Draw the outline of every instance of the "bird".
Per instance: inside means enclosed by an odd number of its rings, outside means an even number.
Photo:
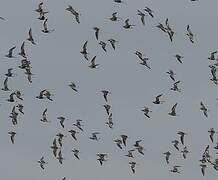
[[[46,91],[46,89],[45,89],[41,91],[40,92],[38,96],[35,97],[38,99],[44,99],[44,94]]]
[[[41,13],[39,12],[43,11],[42,5],[43,7],[43,2],[41,2],[38,4],[38,8],[36,9],[35,10],[35,11]]]
[[[76,84],[73,82],[71,82],[68,86],[76,92],[78,92],[78,90]]]
[[[133,27],[134,26],[136,25],[129,24],[129,19],[126,19],[125,21],[125,25],[122,26],[126,29],[129,29]]]
[[[88,138],[94,140],[99,141],[97,140],[101,139],[96,136],[101,133],[98,132],[93,132],[91,137]]]
[[[104,104],[103,106],[105,109],[108,116],[110,115],[110,111],[111,107],[109,104]]]
[[[214,139],[213,141],[213,137],[216,132],[214,129],[215,128],[210,128],[208,132],[209,132],[210,136],[209,134],[210,139],[212,142],[213,144]]]
[[[65,122],[66,118],[62,116],[60,116],[56,118],[60,120],[60,124],[62,127],[62,128],[66,127],[64,125],[64,120]]]
[[[75,148],[71,150],[73,151],[71,152],[73,152],[75,157],[78,159],[80,159],[79,156],[79,152],[81,152],[77,149]]]
[[[50,147],[53,151],[53,154],[56,158],[57,154],[57,150],[59,149],[56,142],[56,138],[54,138],[53,143],[54,144]]]
[[[170,170],[170,172],[177,173],[182,173],[178,170],[179,166],[180,168],[181,166],[176,165],[172,167],[174,168]]]
[[[115,139],[114,141],[119,148],[122,149],[121,143],[122,145],[122,140],[118,139]]]
[[[183,63],[182,60],[184,57],[178,54],[175,55],[175,56],[177,60],[179,63]]]
[[[202,175],[204,176],[205,174],[205,170],[207,166],[206,164],[200,164],[201,170]]]
[[[10,89],[8,87],[8,77],[6,77],[3,84],[4,87],[1,89],[4,91],[10,91]]]
[[[85,42],[83,46],[81,52],[80,50],[81,55],[82,53],[83,55],[86,60],[89,60],[87,54],[88,56],[87,49],[87,45],[88,41],[85,41]]]
[[[99,38],[99,30],[101,30],[97,27],[94,27],[93,29],[95,32],[95,36],[98,41]]]
[[[179,85],[180,81],[177,81],[173,83],[173,87],[169,90],[178,91],[176,92],[181,92],[181,89],[178,88],[178,83]]]
[[[135,150],[136,149],[130,149],[132,150],[128,150],[128,154],[124,155],[131,158],[134,158],[133,153]]]
[[[155,104],[161,104],[165,101],[160,101],[160,97],[164,96],[162,95],[164,94],[158,94],[160,95],[156,96],[155,101],[152,102]]]
[[[19,104],[15,107],[17,107],[19,112],[23,114],[24,114],[23,110],[24,106],[21,104]]]
[[[114,124],[112,120],[112,113],[110,113],[108,117],[108,121],[106,123],[109,127],[110,128],[112,129]]]
[[[101,41],[99,43],[104,51],[107,52],[106,47],[107,44],[105,42]]]
[[[137,147],[141,146],[139,143],[143,140],[138,140],[134,142],[136,143],[132,146]]]
[[[77,123],[72,124],[75,126],[82,131],[83,131],[82,124],[81,125],[82,120],[81,119],[77,119],[76,122]]]
[[[168,150],[167,152],[163,153],[165,156],[165,158],[168,165],[169,163],[169,158],[171,154]]]
[[[67,132],[70,132],[72,137],[73,137],[74,140],[77,140],[76,135],[76,133],[79,133],[76,131],[71,129],[71,130]]]
[[[177,103],[175,103],[171,109],[171,112],[167,113],[172,116],[177,116],[176,111]]]
[[[180,135],[180,140],[182,144],[183,146],[184,144],[184,136],[188,134],[184,133],[186,132],[178,131],[177,134]]]
[[[124,145],[125,146],[126,146],[126,142],[128,138],[128,136],[124,134],[121,135],[122,141],[122,142]]]
[[[153,13],[155,12],[148,7],[145,7],[144,11],[148,13],[153,19],[154,17]]]
[[[80,22],[80,17],[78,16],[80,16],[79,12],[77,12],[71,5],[67,5],[69,6],[65,9],[68,11],[73,14],[75,18],[77,23],[79,24]]]
[[[9,99],[6,100],[9,102],[15,102],[14,96],[17,94],[14,92],[13,92],[9,95]]]
[[[123,19],[119,17],[117,17],[117,12],[113,12],[115,13],[112,13],[112,17],[108,18],[112,21],[115,21],[113,22],[120,20],[118,19]]]
[[[145,116],[149,118],[151,117],[147,114],[150,112],[152,112],[148,107],[144,106],[144,108],[140,111],[143,111]]]
[[[47,107],[43,112],[42,115],[42,119],[40,119],[40,121],[45,122],[49,122],[47,119],[47,114],[46,116],[47,111]]]
[[[20,91],[18,90],[16,90],[15,93],[16,97],[21,100],[23,100],[22,96],[21,98],[22,95]]]
[[[135,173],[135,170],[136,162],[132,161],[130,163],[129,161],[130,167],[133,173]]]
[[[194,43],[194,36],[190,28],[190,25],[187,25],[186,29],[188,33],[186,34],[189,38],[190,42]]]
[[[114,2],[119,3],[124,3],[124,1],[120,0],[113,0]]]
[[[178,148],[179,141],[177,140],[176,140],[172,141],[172,142],[175,148],[179,151],[179,146]]]
[[[5,57],[12,58],[16,57],[14,55],[13,57],[13,52],[16,47],[17,46],[12,46],[14,47],[10,48],[8,54],[5,55]]]
[[[64,158],[63,158],[61,150],[59,150],[58,157],[57,158],[60,164],[64,164],[63,163]]]
[[[186,146],[185,146],[182,151],[181,151],[184,159],[186,159],[188,153],[190,153],[190,150],[189,152]]]
[[[143,153],[144,148],[140,145],[136,147],[136,148],[140,154],[144,155],[144,151]]]
[[[13,68],[9,68],[6,74],[4,75],[8,77],[13,77],[14,74],[12,72]]]
[[[218,150],[218,142],[217,142],[215,147],[213,148],[217,150]]]
[[[41,168],[44,170],[45,169],[44,165],[48,163],[46,162],[45,161],[43,155],[38,162],[39,163]]]
[[[45,33],[50,33],[54,31],[54,29],[49,30],[47,27],[47,23],[48,19],[46,18],[43,24],[43,27],[42,32]]]
[[[110,43],[113,49],[115,50],[115,43],[119,42],[114,39],[111,38],[107,40],[110,42]]]
[[[202,110],[204,115],[207,117],[208,117],[208,110],[205,106],[201,100],[200,105],[200,110]]]
[[[24,47],[25,46],[25,42],[24,40],[21,46],[21,52],[20,50],[19,55],[23,57],[24,58],[26,58],[26,55]]]
[[[162,23],[160,23],[157,25],[155,26],[161,30],[166,33],[167,31],[167,30]]]
[[[215,55],[217,52],[218,51],[214,51],[210,53],[210,57],[207,58],[210,60],[217,60],[215,57]]]
[[[170,75],[170,77],[174,82],[175,80],[175,76],[174,78],[175,74],[173,70],[169,70],[168,72],[165,72]]]
[[[61,133],[59,133],[55,135],[58,137],[58,142],[60,146],[61,147],[62,147],[62,143],[63,137],[67,137],[65,136]]]
[[[107,90],[101,90],[101,91],[103,94],[104,99],[107,103],[108,102],[108,98],[107,98],[110,93],[111,95],[111,92]]]
[[[108,156],[106,153],[99,153],[95,155],[99,156],[98,157],[97,161],[98,160],[101,166],[102,164],[103,166],[103,162],[108,160],[104,159]]]
[[[89,68],[93,69],[97,68],[100,64],[96,64],[95,61],[95,60],[97,56],[94,56],[91,61],[91,64],[87,67],[91,67]]]
[[[10,137],[12,144],[14,144],[14,138],[16,134],[16,132],[12,131],[11,131],[7,133],[11,136]]]
[[[145,13],[144,13],[139,10],[136,11],[138,12],[137,15],[139,15],[141,17],[141,21],[144,26],[145,26]]]
[[[26,39],[29,41],[33,44],[35,45],[36,44],[33,38],[32,33],[32,29],[30,27],[29,31],[28,35],[29,33],[29,37]]]

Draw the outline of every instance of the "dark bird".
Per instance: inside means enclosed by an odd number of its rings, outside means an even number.
[[[175,81],[175,77],[174,79],[175,74],[173,70],[169,70],[168,72],[165,72],[170,75],[170,78],[174,81]]]
[[[43,7],[43,2],[41,2],[38,4],[38,8],[34,10],[39,13],[43,11],[42,5]]]
[[[91,137],[88,138],[94,140],[99,141],[97,140],[101,139],[96,136],[101,133],[98,132],[93,132]]]
[[[15,102],[14,96],[16,95],[15,92],[13,92],[9,95],[9,99],[6,100],[9,102]]]
[[[111,39],[108,40],[110,43],[113,49],[115,50],[115,43],[119,41],[115,41],[117,40],[111,38]]]
[[[181,173],[178,168],[182,166],[178,166],[176,165],[172,167],[174,168],[170,170],[170,172],[177,173]]]
[[[144,11],[146,11],[153,19],[154,17],[153,13],[155,12],[148,7],[145,7]]]
[[[26,55],[24,47],[25,45],[25,41],[24,41],[21,46],[21,52],[20,50],[19,55],[23,57],[24,58],[26,58]]]
[[[167,152],[163,153],[165,156],[165,158],[168,165],[169,163],[169,158],[171,154],[168,150]]]
[[[83,126],[81,123],[83,121],[81,119],[77,119],[76,122],[77,123],[72,124],[75,126],[82,131],[83,131],[82,125]]]
[[[108,116],[110,115],[110,111],[111,107],[109,104],[106,104],[102,106],[104,107],[106,111]]]
[[[202,175],[204,176],[205,174],[205,170],[207,166],[206,164],[200,164],[201,170]]]
[[[108,117],[108,121],[106,123],[109,127],[110,128],[112,129],[114,124],[112,120],[112,113],[110,113]]]
[[[184,57],[178,54],[175,55],[175,56],[178,62],[183,63],[182,60]]]
[[[115,139],[114,141],[119,148],[122,149],[121,143],[122,145],[122,140],[118,139]]]
[[[208,117],[208,113],[207,115],[208,111],[208,110],[205,106],[201,100],[200,104],[201,108],[200,106],[200,110],[202,110],[204,115],[207,117]]]
[[[78,132],[74,130],[69,130],[71,131],[67,131],[71,133],[71,136],[75,139],[73,140],[77,140],[76,136],[76,132],[77,134]]]
[[[117,17],[117,12],[113,12],[115,13],[112,13],[112,17],[108,18],[112,21],[118,21],[118,20],[123,18]]]
[[[10,137],[12,144],[14,144],[14,138],[16,134],[16,132],[12,131],[11,131],[7,133],[11,136]]]
[[[214,139],[213,141],[213,137],[216,132],[214,129],[215,128],[210,128],[208,132],[209,132],[210,136],[209,134],[210,139],[212,142],[213,144]]]
[[[105,42],[101,41],[99,43],[104,51],[107,52],[106,47],[107,44]]]
[[[133,27],[134,26],[136,25],[129,24],[129,19],[126,19],[125,21],[125,25],[123,26],[125,29],[129,29]]]
[[[103,96],[106,102],[108,102],[107,96],[110,94],[111,94],[111,92],[107,90],[103,90],[101,91],[103,94]]]
[[[95,62],[96,56],[94,56],[91,61],[91,64],[87,67],[91,67],[89,68],[93,69],[97,68],[100,64],[96,64]]]
[[[103,153],[99,153],[97,154],[98,158],[97,160],[99,161],[100,165],[103,165],[103,162],[108,160],[104,159],[109,155]]]
[[[122,136],[121,134],[122,142],[124,145],[125,147],[126,145],[126,143],[128,136],[123,134]]]
[[[181,92],[181,89],[178,88],[178,83],[179,85],[180,81],[177,81],[173,83],[173,88],[172,86],[171,90]]]
[[[210,60],[218,60],[215,58],[215,54],[218,52],[216,51],[210,53],[210,57],[207,58]]]
[[[40,119],[40,121],[45,122],[49,122],[47,119],[47,114],[46,116],[47,111],[47,107],[43,112],[42,115],[42,119]]]
[[[171,112],[167,113],[172,116],[177,116],[176,112],[177,102],[176,105],[175,103],[171,109]]]
[[[47,23],[48,19],[46,18],[43,24],[43,28],[42,32],[45,33],[50,33],[54,31],[54,29],[49,30],[47,27]]]
[[[71,150],[73,151],[71,152],[73,152],[75,157],[78,159],[80,159],[79,156],[79,152],[81,152],[77,149],[75,148]]]
[[[23,110],[24,106],[21,104],[19,104],[15,107],[17,107],[19,112],[23,114],[24,114]]]
[[[78,92],[78,90],[76,84],[73,82],[71,82],[68,86],[76,92]]]
[[[185,132],[180,131],[176,134],[180,135],[180,140],[182,144],[183,146],[184,144],[184,136],[187,135]]]
[[[7,55],[5,55],[5,57],[12,58],[16,57],[14,56],[13,55],[13,51],[16,47],[17,46],[13,46],[13,47],[9,49],[9,51]]]
[[[46,162],[45,161],[43,155],[40,160],[37,162],[39,163],[41,168],[44,170],[45,169],[44,165],[48,163]]]
[[[60,120],[60,124],[62,127],[62,128],[66,127],[64,125],[64,120],[65,122],[66,118],[62,116],[56,118]]]
[[[22,96],[21,91],[17,90],[15,92],[16,97],[21,100],[22,100],[24,99],[20,96]]]
[[[28,35],[29,33],[29,37],[26,39],[29,41],[33,44],[35,45],[36,44],[33,38],[32,33],[32,29],[30,27],[29,31]]]
[[[135,170],[136,162],[130,161],[132,162],[129,162],[131,170],[132,170],[132,173],[135,173]]]
[[[95,32],[95,36],[98,41],[99,38],[99,30],[101,30],[97,27],[94,27],[93,29]]]
[[[3,84],[4,87],[1,89],[4,91],[10,91],[8,87],[8,77],[6,77]]]
[[[79,22],[80,24],[80,17],[79,19],[80,14],[70,5],[67,5],[69,6],[65,9],[68,11],[73,14],[78,24]]]
[[[193,44],[194,42],[194,36],[191,30],[189,25],[187,25],[187,29],[186,27],[188,33],[186,34],[189,38],[189,39]]]
[[[185,146],[182,151],[181,151],[184,159],[186,159],[188,153],[190,153],[190,150],[189,152],[186,146]]]
[[[178,148],[179,141],[177,140],[176,140],[172,141],[172,142],[175,148],[179,151],[179,146]]]
[[[155,101],[152,102],[155,104],[161,104],[165,101],[160,101],[160,97],[164,94],[158,94],[160,95],[156,96]]]
[[[14,74],[12,72],[13,68],[9,68],[6,74],[4,75],[8,77],[13,77]]]
[[[67,137],[65,136],[61,133],[59,133],[56,135],[58,138],[58,142],[61,148],[62,146],[63,143],[62,142],[64,137]]]
[[[59,149],[56,142],[56,137],[53,141],[53,146],[52,144],[51,149],[53,150],[53,154],[56,158],[57,154],[57,150]]]
[[[138,12],[137,15],[139,15],[141,17],[141,21],[144,26],[145,24],[145,13],[144,13],[139,10],[136,11]]]
[[[167,31],[167,30],[162,23],[159,23],[156,27],[160,29],[161,30],[166,33]]]
[[[39,92],[41,93],[37,96],[35,97],[38,99],[44,99],[44,94],[46,91],[46,89],[43,90]]]
[[[131,158],[134,158],[133,153],[135,150],[136,149],[132,149],[128,151],[128,154],[124,155]]]
[[[88,55],[87,50],[87,45],[88,41],[85,41],[84,45],[83,46],[81,52],[80,50],[81,55],[82,53],[84,57],[87,61],[88,60],[88,56],[86,55]]]

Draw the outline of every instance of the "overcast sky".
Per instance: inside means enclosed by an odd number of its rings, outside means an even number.
[[[14,68],[15,77],[9,79],[8,83],[9,89],[22,91],[24,100],[13,103],[7,102],[10,92],[0,91],[0,111],[1,115],[0,132],[1,161],[0,170],[2,179],[59,180],[65,176],[69,179],[134,179],[196,179],[205,179],[216,180],[217,172],[210,165],[206,170],[206,174],[204,178],[200,172],[199,160],[206,146],[210,145],[212,158],[216,158],[214,148],[218,139],[216,134],[214,145],[210,142],[208,130],[213,127],[218,131],[217,114],[218,116],[217,86],[210,80],[211,76],[209,67],[210,63],[207,59],[212,51],[218,50],[217,0],[212,0],[193,2],[186,0],[148,0],[124,0],[125,4],[117,4],[110,0],[49,0],[45,0],[43,6],[48,12],[48,28],[56,30],[48,35],[41,32],[43,21],[37,20],[38,14],[34,11],[40,1],[30,0],[1,0],[0,15],[7,20],[0,22],[1,46],[0,50],[1,60],[0,72],[2,85],[8,68]],[[25,47],[28,58],[31,62],[33,76],[31,85],[27,80],[22,70],[18,68],[21,58],[18,54],[22,43],[28,36],[28,31],[31,26],[36,46],[26,40]],[[66,135],[64,139],[62,153],[65,159],[62,166],[54,157],[50,148],[55,135],[60,132]],[[141,143],[145,149],[144,156],[136,152],[134,161],[138,163],[135,174],[132,173],[128,163],[131,159],[124,156],[134,143],[138,139],[143,139]],[[181,153],[174,148],[171,142],[180,137],[176,134],[180,130],[186,132],[185,144],[191,152],[184,161]],[[112,108],[114,128],[110,129],[106,126],[107,116],[103,106],[105,102],[100,91],[104,89],[112,91],[108,98]],[[100,27],[99,40],[106,41],[112,37],[118,41],[115,52],[108,42],[106,48],[108,52],[104,52],[95,37],[93,27]],[[100,64],[97,69],[90,69],[88,63],[79,52],[87,39],[89,58],[96,56],[96,63]],[[9,117],[11,110],[18,103],[23,103],[25,115],[19,114],[18,126],[13,126]],[[163,23],[169,17],[169,23],[175,32],[172,44],[167,35],[155,27],[159,22]],[[76,119],[83,119],[84,131],[78,134],[78,141],[74,141],[68,132],[73,126]],[[137,9],[142,11],[146,5],[154,11],[154,19],[146,15],[146,25],[143,26],[137,13]],[[169,69],[174,70],[176,79],[181,81],[180,86],[182,93],[170,91],[173,82],[167,73]],[[133,53],[137,50],[141,51],[149,58],[150,70],[139,64],[139,59]],[[42,89],[48,89],[53,95],[54,101],[44,100],[39,100],[35,98]],[[122,134],[128,135],[127,147],[120,150],[113,141]],[[80,19],[81,23],[77,24],[73,16],[65,10],[69,4],[81,14]],[[96,153],[108,153],[108,160],[101,167],[97,160]],[[195,43],[191,43],[186,35],[186,26],[189,24],[194,35]],[[16,58],[9,59],[4,56],[12,46],[16,46],[15,52]],[[165,102],[159,106],[152,103],[157,95],[162,93]],[[200,110],[201,100],[210,109],[207,119]],[[127,17],[136,26],[129,30],[123,29],[124,21]],[[40,121],[44,108],[48,109],[47,116],[51,123],[44,124]],[[167,114],[175,103],[178,103],[177,109],[178,117],[172,117]],[[93,131],[100,131],[99,142],[91,141],[89,137]],[[141,109],[147,105],[151,110],[151,119],[145,118]],[[118,16],[124,19],[117,22],[111,22],[109,18],[113,12],[118,12]],[[57,116],[64,116],[70,120],[65,122],[66,128],[61,128]],[[48,163],[43,171],[37,162],[43,155]],[[80,160],[75,159],[70,149],[77,147],[80,151]],[[169,165],[167,166],[163,153],[169,150],[172,154]],[[168,171],[175,165],[180,165],[181,174],[174,174]],[[16,132],[15,141],[13,146],[7,133],[12,130]],[[74,92],[68,85],[73,80],[78,87],[78,93]],[[174,54],[184,55],[183,64],[176,61]],[[180,144],[181,151],[183,146]]]

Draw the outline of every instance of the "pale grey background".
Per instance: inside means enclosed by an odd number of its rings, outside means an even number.
[[[155,0],[151,1],[139,0],[134,1],[125,0],[126,4],[117,4],[110,0],[67,0],[56,0],[44,1],[44,8],[49,11],[48,18],[48,28],[56,28],[52,34],[42,34],[42,21],[37,19],[38,15],[34,10],[40,1],[26,0],[1,0],[0,15],[8,20],[0,22],[1,46],[0,50],[1,58],[1,83],[5,79],[4,75],[9,67],[13,67],[18,75],[10,80],[8,84],[11,89],[20,89],[24,94],[24,107],[25,115],[20,115],[18,126],[14,128],[8,116],[14,104],[6,101],[10,93],[1,91],[1,103],[0,110],[1,114],[0,135],[1,158],[0,169],[2,179],[30,179],[34,180],[59,179],[65,176],[70,179],[157,179],[206,179],[215,180],[218,174],[211,167],[206,169],[206,176],[202,177],[198,161],[206,145],[210,144],[211,148],[216,145],[209,142],[208,129],[214,127],[217,131],[217,87],[209,80],[210,76],[209,63],[207,59],[210,51],[217,50],[218,42],[217,8],[218,4],[217,0],[212,0],[193,2],[186,0]],[[15,55],[17,54],[22,43],[26,39],[30,26],[37,45],[35,46],[27,42],[25,46],[29,59],[32,63],[33,83],[29,84],[21,70],[17,67],[20,63],[21,58],[9,59],[4,57],[10,47],[16,45]],[[136,160],[139,164],[136,168],[136,174],[132,174],[128,162],[128,158],[123,155],[129,150],[136,139],[143,139],[142,143],[146,150],[144,156],[136,153]],[[54,157],[50,148],[54,137],[59,131],[67,135],[64,141],[63,155],[65,159],[62,166]],[[185,161],[172,145],[171,141],[180,137],[176,134],[179,129],[189,133],[185,140],[188,147],[191,152]],[[101,89],[109,89],[112,93],[109,98],[112,109],[115,126],[113,130],[109,129],[105,124],[107,117],[103,108],[104,100],[101,93]],[[106,54],[95,39],[93,28],[95,25],[102,29],[98,38],[104,41],[110,38],[118,39],[116,52],[108,45]],[[88,40],[88,50],[91,57],[97,55],[96,62],[100,64],[98,69],[90,69],[86,61],[79,52],[85,40]],[[78,118],[83,119],[85,132],[78,135],[78,142],[73,141],[67,132],[72,126],[73,122]],[[175,32],[174,40],[172,44],[166,35],[154,26],[159,22],[164,22],[167,16]],[[176,79],[181,80],[182,93],[177,93],[169,90],[173,82],[165,72],[172,68],[176,73]],[[137,25],[131,30],[124,30],[122,21],[113,23],[107,19],[116,11],[123,19],[130,18],[130,23]],[[137,9],[142,10],[146,5],[155,11],[155,18],[146,17],[146,26],[143,27],[137,14]],[[151,71],[140,65],[134,53],[135,50],[140,50],[150,57]],[[129,135],[128,148],[120,151],[112,141],[123,133]],[[54,94],[54,101],[38,100],[34,97],[45,87]],[[81,23],[77,24],[71,15],[65,9],[69,3],[81,13]],[[109,160],[101,167],[96,160],[97,152],[104,152],[109,154]],[[196,44],[191,44],[185,35],[187,23],[190,25],[196,40]],[[42,113],[47,106],[48,110],[48,118],[53,123],[44,125],[39,121]],[[71,120],[66,123],[66,128],[63,132],[56,117],[61,115],[65,116]],[[166,102],[162,105],[155,105],[151,102],[158,93],[164,93],[163,98]],[[88,139],[92,131],[101,131],[101,141],[93,142]],[[209,117],[205,118],[199,109],[201,100],[210,109]],[[178,101],[178,117],[173,118],[168,115],[171,106]],[[145,104],[152,109],[151,120],[146,119],[141,111]],[[48,162],[45,171],[41,170],[36,161],[43,155]],[[70,151],[74,147],[79,148],[81,152],[81,161],[76,160]],[[169,150],[173,153],[169,166],[167,165],[162,153]],[[168,171],[174,165],[182,165],[181,174],[173,174]],[[78,85],[79,93],[73,92],[68,86],[69,81],[73,81]],[[9,129],[17,132],[14,145],[12,145],[8,133]],[[179,64],[173,56],[178,53],[184,56],[184,64]],[[214,150],[210,153],[215,157]],[[215,143],[218,138],[215,134]]]

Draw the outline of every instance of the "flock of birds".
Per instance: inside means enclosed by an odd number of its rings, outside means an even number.
[[[9,68],[5,74],[5,78],[1,90],[10,93],[7,101],[14,104],[9,117],[14,127],[18,124],[18,116],[25,114],[22,102],[24,98],[21,90],[12,90],[10,87],[10,79],[17,75],[13,72],[14,68]],[[120,134],[120,136],[113,140],[114,144],[120,149],[128,149],[126,154],[123,155],[129,159],[129,165],[132,173],[136,173],[136,167],[138,164],[134,159],[137,154],[143,156],[145,149],[141,139],[136,140],[134,144],[129,145],[128,140],[129,136],[126,134]],[[27,54],[25,48],[25,43],[30,43],[33,45],[37,45],[34,38],[31,27],[29,30],[27,39],[23,41],[18,54],[21,58],[21,63],[18,67],[23,70],[29,83],[32,84],[32,68],[30,58]],[[218,141],[215,146],[205,145],[201,158],[199,158],[199,167],[203,176],[205,176],[206,168],[211,167],[218,172],[218,158],[212,158],[209,151],[215,150],[218,155]],[[68,135],[58,132],[51,142],[50,149],[53,154],[53,156],[60,164],[64,164],[64,158],[62,154],[63,141]],[[83,132],[85,130],[83,122],[81,119],[77,119],[73,124],[73,128],[69,129],[65,125],[66,117],[62,116],[58,116],[57,119],[59,122],[61,128],[66,129],[73,141],[79,141],[78,134]],[[181,154],[184,159],[188,159],[188,154],[192,153],[189,149],[185,142],[186,132],[178,131],[177,134],[180,139],[176,138],[171,142],[173,147]],[[104,102],[103,107],[108,118],[105,123],[109,129],[114,129],[114,122],[112,116],[112,108],[109,99],[112,94],[109,90],[103,89],[101,91]],[[55,29],[48,27],[47,23],[49,22],[46,16],[49,12],[44,9],[44,3],[40,2],[35,10],[39,14],[38,19],[42,21],[42,33],[48,34],[55,32]],[[88,48],[88,41],[84,39],[84,44],[82,44],[80,54],[89,63],[88,67],[92,69],[99,68],[100,64],[96,63],[96,55],[91,57]],[[106,41],[99,40],[99,35],[102,30],[98,27],[93,27],[93,35],[104,52],[107,52],[108,42],[113,50],[116,50],[116,44],[118,40],[111,38]],[[217,51],[215,51],[210,53],[208,60],[212,63],[209,65],[212,77],[210,79],[213,83],[218,84],[217,75],[218,58],[216,58]],[[169,39],[172,43],[175,33],[173,27],[170,25],[168,17],[165,21],[166,22],[157,24],[157,28],[168,36]],[[149,18],[155,18],[155,11],[148,7],[145,8],[136,12],[136,16],[139,16],[142,24],[144,27],[146,24],[145,19],[148,15]],[[131,29],[137,25],[130,23],[130,18],[124,19],[118,16],[118,12],[113,12],[109,20],[114,22],[117,21],[123,21],[123,29]],[[171,91],[180,92],[182,91],[179,87],[180,81],[176,79],[176,73],[171,69],[165,73],[167,73],[172,81]],[[149,62],[149,58],[145,56],[143,52],[136,50],[134,53],[139,60],[139,64],[145,66],[146,69],[151,70],[152,68]],[[35,98],[39,100],[44,100],[53,101],[53,94],[47,89],[42,89]],[[70,5],[65,10],[74,18],[75,22],[79,24],[81,20],[80,17],[81,16],[80,12]],[[96,155],[96,159],[102,167],[106,161],[110,160],[109,154],[104,152],[98,152]],[[186,35],[191,43],[195,43],[195,34],[192,32],[190,24],[186,26]],[[49,165],[45,156],[43,156],[39,158],[38,163],[43,171]],[[44,124],[52,122],[47,117],[48,108],[44,108],[40,122]],[[205,104],[201,101],[199,104],[199,109],[203,114],[207,119],[209,110]],[[150,119],[152,110],[147,105],[141,110],[146,119]],[[158,94],[154,99],[153,104],[158,105],[163,104],[165,101],[161,99],[165,94]],[[211,143],[215,143],[214,136],[217,133],[214,128],[208,129],[208,135]],[[4,57],[9,58],[17,58],[13,51],[18,47],[12,46]],[[162,154],[165,159],[167,164],[171,164],[171,157],[172,151],[167,151]],[[179,116],[177,113],[177,109],[178,103],[175,103],[168,113],[171,116]],[[182,173],[180,169],[181,165],[172,165],[168,172],[177,173]],[[16,131],[14,130],[8,132],[12,144],[16,145]],[[99,141],[101,132],[92,132],[92,133],[89,139],[93,141]],[[68,85],[75,93],[79,93],[78,85],[71,81]],[[73,147],[72,152],[76,159],[80,160],[80,149],[74,148]],[[183,56],[179,54],[175,54],[175,58],[181,65],[183,62]],[[117,0],[112,0],[116,3],[125,4],[125,1]],[[1,20],[5,21],[7,20],[1,16]],[[66,176],[61,179],[65,180]],[[194,2],[198,0],[190,0]]]

